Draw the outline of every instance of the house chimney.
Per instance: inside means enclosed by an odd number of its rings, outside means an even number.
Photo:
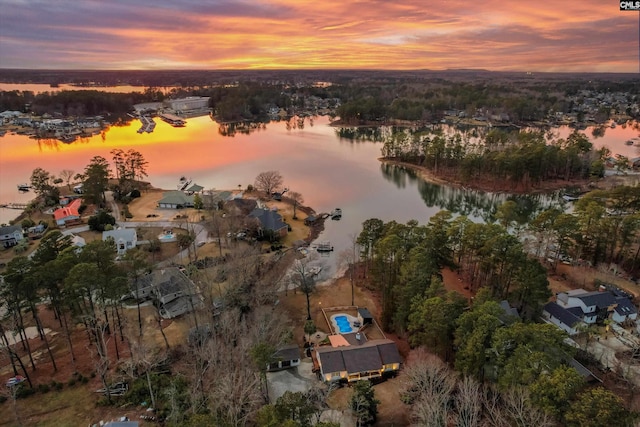
[[[358,333],[356,333],[355,337],[357,341],[360,341],[361,339],[361,335],[358,331]]]

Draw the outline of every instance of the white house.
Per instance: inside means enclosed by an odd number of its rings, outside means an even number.
[[[0,244],[5,248],[11,247],[17,245],[24,237],[22,228],[18,224],[13,226],[6,226],[0,227]]]
[[[571,312],[588,324],[594,324],[598,319],[603,320],[609,317],[609,312],[612,311],[616,303],[615,298],[611,293],[598,291],[588,292],[583,289],[576,289],[565,292],[557,293],[557,304],[566,309],[571,309]]]
[[[128,250],[136,247],[137,241],[137,234],[135,230],[136,229],[126,228],[117,229],[108,231],[104,231],[102,236],[102,240],[105,241],[109,239],[113,239],[116,245],[118,255],[123,255]]]
[[[557,304],[566,309],[586,323],[591,324],[610,318],[617,323],[622,323],[627,320],[635,320],[637,317],[638,310],[632,302],[629,297],[613,291],[605,290],[590,292],[581,289],[577,289],[557,294]]]
[[[629,298],[623,297],[616,297],[617,304],[612,313],[612,319],[617,323],[623,323],[628,320],[637,320],[638,309],[632,302]]]
[[[576,335],[579,331],[579,326],[584,323],[580,318],[567,309],[553,302],[549,302],[543,307],[542,316],[544,320],[557,326],[561,329],[565,331],[570,335]]]

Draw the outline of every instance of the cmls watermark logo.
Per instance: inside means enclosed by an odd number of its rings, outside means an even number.
[[[640,1],[620,1],[620,10],[623,11],[640,11]]]

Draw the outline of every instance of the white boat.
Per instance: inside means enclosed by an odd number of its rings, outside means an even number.
[[[31,185],[24,183],[23,184],[19,184],[17,185],[18,191],[25,192],[29,191],[31,189]]]
[[[331,213],[330,215],[332,220],[337,220],[341,219],[342,213],[342,212],[341,208],[335,208]]]

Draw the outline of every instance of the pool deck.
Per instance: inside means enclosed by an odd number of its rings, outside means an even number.
[[[325,320],[328,333],[328,335],[335,335],[340,333],[335,331],[332,317],[336,315],[348,315],[352,319],[358,319],[358,306],[339,306],[337,307],[321,308]],[[373,324],[364,326],[359,329],[353,327],[353,323],[351,323],[353,330],[349,333],[354,333],[359,331],[365,333],[368,340],[379,339],[385,339],[386,337],[375,319],[373,319]]]

